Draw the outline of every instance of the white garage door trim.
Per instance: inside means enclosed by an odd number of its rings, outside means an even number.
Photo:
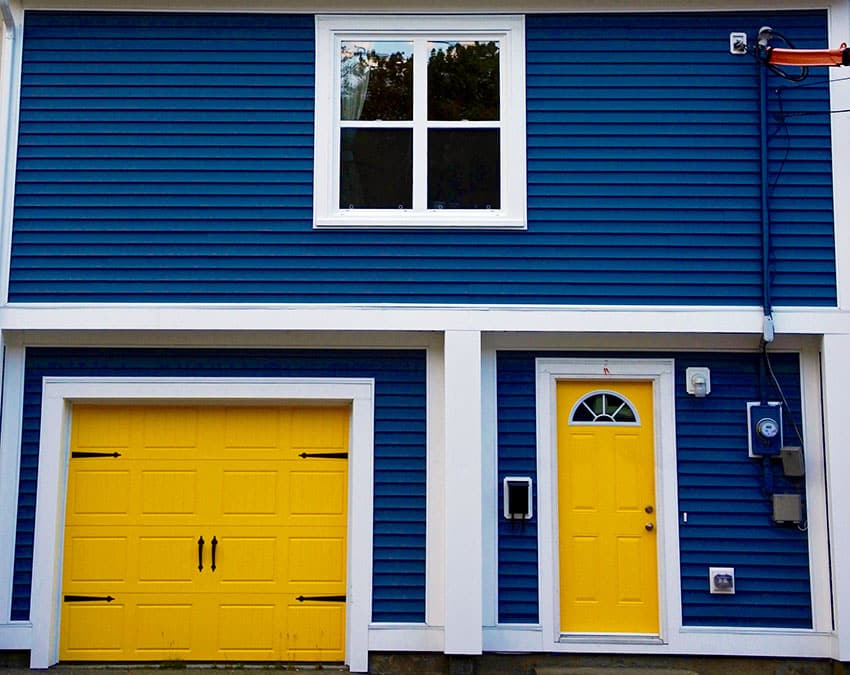
[[[46,668],[58,661],[58,648],[61,572],[71,404],[80,402],[93,403],[177,403],[200,402],[207,403],[248,402],[290,404],[310,402],[351,404],[349,477],[348,568],[346,639],[346,660],[352,672],[365,672],[368,668],[368,629],[371,613],[372,585],[372,531],[374,380],[365,378],[83,378],[47,377],[43,380],[40,444],[34,541],[31,616],[33,631],[31,668]]]

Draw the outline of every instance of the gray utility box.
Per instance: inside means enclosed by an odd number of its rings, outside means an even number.
[[[778,524],[783,524],[790,523],[797,524],[801,522],[802,518],[802,506],[800,494],[773,494],[773,521]]]

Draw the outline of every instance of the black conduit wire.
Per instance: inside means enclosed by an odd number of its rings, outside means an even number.
[[[801,447],[804,446],[803,438],[795,418],[793,411],[790,406],[780,383],[774,371],[767,349],[767,344],[762,340],[761,347],[763,361],[766,367],[771,380],[779,395],[783,406],[787,412],[787,417],[793,428]]]

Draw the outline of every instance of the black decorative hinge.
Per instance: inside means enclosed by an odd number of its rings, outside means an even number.
[[[111,596],[95,596],[73,595],[64,595],[64,602],[91,602],[104,601],[108,603],[116,599]]]
[[[344,459],[348,459],[348,453],[311,453],[303,452],[298,455],[302,458],[325,458]]]
[[[108,457],[112,457],[116,458],[122,455],[116,451],[114,452],[90,452],[76,451],[71,453],[71,458],[85,458]]]
[[[346,602],[346,595],[326,596],[302,596],[297,596],[296,600],[300,602],[310,601],[317,602]]]

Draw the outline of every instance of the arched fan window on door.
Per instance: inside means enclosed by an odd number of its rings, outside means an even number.
[[[627,425],[634,426],[640,424],[639,416],[633,405],[624,397],[612,391],[594,391],[584,396],[574,405],[570,414],[570,424],[588,424]]]

